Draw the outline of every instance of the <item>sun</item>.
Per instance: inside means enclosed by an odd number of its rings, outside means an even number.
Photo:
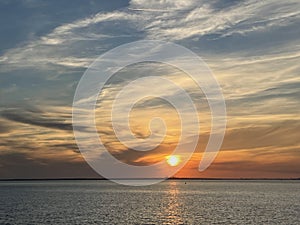
[[[177,166],[180,162],[181,161],[179,156],[175,155],[171,155],[166,157],[167,163],[171,166]]]

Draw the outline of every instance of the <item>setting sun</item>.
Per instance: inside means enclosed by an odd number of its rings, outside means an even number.
[[[171,166],[177,166],[180,162],[180,157],[175,155],[170,155],[172,156],[168,156],[167,159],[167,163]]]

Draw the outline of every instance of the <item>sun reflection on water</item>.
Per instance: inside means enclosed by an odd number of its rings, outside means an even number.
[[[168,190],[166,193],[167,195],[165,201],[166,201],[165,205],[164,210],[162,213],[164,218],[163,224],[173,224],[171,225],[178,224],[183,224],[182,214],[179,196],[180,190],[178,187],[178,183],[175,181],[170,181],[170,183],[168,185]]]

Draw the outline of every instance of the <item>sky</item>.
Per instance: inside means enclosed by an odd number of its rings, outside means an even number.
[[[180,134],[180,128],[176,112],[170,105],[159,99],[148,99],[136,105],[131,114],[131,130],[139,137],[149,136],[148,123],[153,115],[164,117],[168,128],[166,137],[162,145],[150,152],[137,152],[127,148],[119,142],[114,134],[109,118],[110,108],[114,98],[124,85],[136,77],[149,75],[165,77],[174,81],[186,89],[196,103],[201,121],[201,130],[196,151],[190,161],[177,173],[175,177],[226,178],[293,178],[300,177],[300,113],[300,2],[296,0],[281,1],[277,0],[256,1],[252,0],[239,1],[231,0],[194,1],[190,0],[170,1],[166,0],[98,1],[67,1],[5,0],[0,3],[0,178],[85,178],[100,177],[89,166],[82,157],[74,139],[72,123],[72,108],[74,93],[81,77],[91,63],[100,55],[119,45],[140,40],[159,40],[173,42],[191,50],[200,56],[208,65],[221,86],[227,107],[227,126],[224,141],[220,151],[212,165],[203,172],[198,172],[198,165],[208,140],[210,128],[210,113],[202,92],[196,89],[193,82],[181,71],[173,67],[158,63],[141,63],[129,66],[116,73],[113,79],[107,84],[97,107],[96,123],[100,138],[115,157],[124,162],[134,165],[148,165],[161,160],[171,154]]]

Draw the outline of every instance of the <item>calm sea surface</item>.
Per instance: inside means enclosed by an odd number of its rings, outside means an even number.
[[[156,185],[144,187],[131,187],[118,185],[108,181],[43,181],[11,182],[0,182],[0,224],[300,224],[300,181],[197,181],[169,180]]]

